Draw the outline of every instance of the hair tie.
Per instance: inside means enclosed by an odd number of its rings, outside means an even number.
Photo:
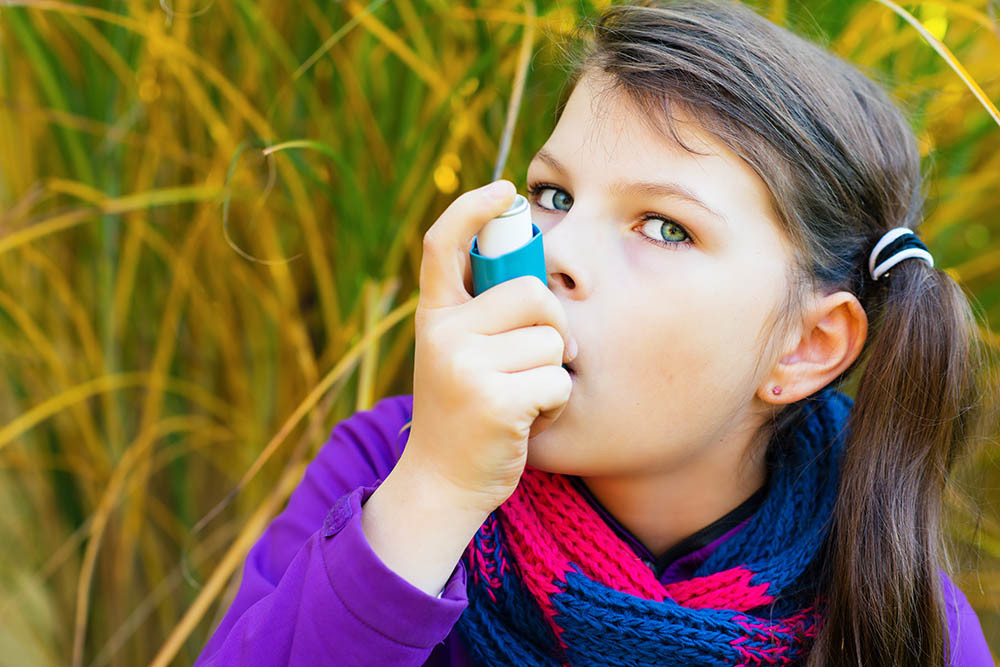
[[[869,271],[872,279],[876,281],[898,263],[909,258],[918,258],[924,260],[932,267],[934,266],[933,258],[929,251],[912,230],[906,227],[899,227],[886,232],[874,247],[870,254],[869,261]]]

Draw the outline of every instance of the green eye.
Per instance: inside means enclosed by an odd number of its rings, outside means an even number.
[[[656,216],[648,216],[641,226],[643,232],[651,241],[660,245],[669,247],[690,244],[692,240],[685,228],[672,220]]]
[[[566,211],[572,206],[573,200],[571,196],[562,189],[546,185],[533,185],[528,188],[529,193],[535,198],[537,204],[545,209]],[[552,191],[552,195],[548,197],[548,191]]]

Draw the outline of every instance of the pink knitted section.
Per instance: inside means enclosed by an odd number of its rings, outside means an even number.
[[[515,492],[500,508],[500,520],[507,534],[521,535],[531,548],[527,563],[544,571],[546,576],[563,580],[571,562],[579,566],[584,574],[596,581],[620,591],[660,602],[664,597],[663,586],[637,556],[612,530],[577,491],[565,477],[527,467]],[[616,567],[607,567],[607,563],[614,563]]]
[[[745,630],[746,635],[733,640],[729,643],[741,654],[742,661],[736,667],[760,667],[766,665],[792,665],[797,662],[791,654],[791,648],[785,639],[790,634],[794,635],[800,644],[815,638],[821,623],[821,616],[814,607],[809,607],[794,615],[773,623],[744,616],[734,616],[733,620]]]
[[[750,579],[755,573],[740,566],[706,576],[668,584],[664,587],[670,597],[683,606],[690,608],[703,608],[732,609],[744,611],[772,602],[774,597],[766,594],[769,584],[750,585]]]
[[[507,539],[508,549],[520,572],[522,581],[537,601],[547,622],[557,638],[561,647],[568,648],[562,638],[563,629],[554,621],[555,611],[551,597],[561,590],[554,582],[558,580],[565,584],[565,574],[570,571],[570,562],[553,541],[537,540],[533,537],[544,532],[538,515],[530,510],[520,486],[500,508],[500,521]]]
[[[471,575],[472,583],[477,585],[481,579],[487,585],[485,589],[491,600],[496,604],[497,598],[493,591],[502,587],[504,575],[507,569],[507,561],[502,556],[498,563],[487,556],[496,550],[497,541],[495,516],[490,515],[480,528],[478,534],[472,538],[464,554],[467,560],[467,570]]]
[[[506,543],[526,585],[540,605],[546,618],[562,645],[561,629],[556,622],[551,596],[565,587],[566,576],[574,563],[588,577],[613,589],[648,600],[659,601],[669,598],[686,607],[730,609],[745,611],[773,601],[767,593],[768,584],[750,585],[750,579],[754,573],[742,567],[736,567],[704,577],[663,585],[628,545],[623,542],[563,475],[549,473],[527,466],[516,490],[499,509],[499,519],[507,539]]]

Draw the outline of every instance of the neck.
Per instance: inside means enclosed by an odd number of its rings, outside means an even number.
[[[580,477],[589,490],[612,515],[654,555],[661,555],[686,538],[738,507],[765,484],[767,474],[763,447],[755,458],[743,465],[737,465],[743,450],[730,443],[719,442],[702,456],[679,467],[658,472],[626,475]]]

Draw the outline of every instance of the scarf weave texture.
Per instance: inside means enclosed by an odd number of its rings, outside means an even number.
[[[770,463],[770,484],[765,500],[743,528],[716,548],[688,580],[663,584],[564,476],[526,466],[516,491],[486,519],[464,552],[469,605],[456,624],[461,641],[478,665],[737,665],[802,665],[821,622],[822,598],[816,597],[810,569],[825,537],[835,501],[839,468],[851,398],[829,387],[809,399],[808,417],[791,431],[791,440]]]

